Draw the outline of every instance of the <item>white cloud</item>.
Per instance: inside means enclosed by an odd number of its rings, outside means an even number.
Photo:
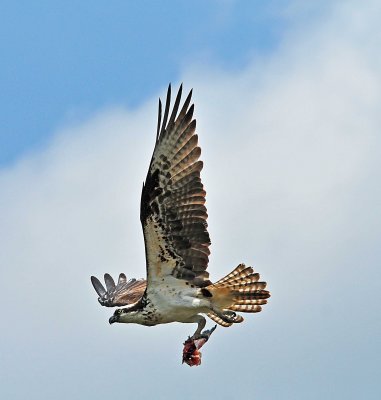
[[[253,384],[260,398],[310,398],[333,397],[358,398],[368,386],[367,398],[377,398],[375,356],[380,349],[375,332],[381,328],[376,318],[380,295],[379,273],[380,179],[380,114],[381,74],[379,53],[380,37],[376,35],[380,14],[375,13],[376,2],[363,5],[350,2],[332,8],[331,14],[308,27],[300,23],[297,32],[290,32],[280,50],[265,59],[256,59],[241,73],[230,73],[202,66],[191,66],[184,74],[184,83],[195,88],[196,114],[205,167],[204,172],[213,245],[210,269],[213,278],[218,278],[241,261],[254,264],[268,282],[274,297],[261,315],[246,317],[246,324],[226,330],[220,328],[204,350],[204,365],[196,371],[178,367],[182,340],[194,328],[189,326],[154,327],[107,326],[110,310],[99,309],[88,278],[92,274],[127,272],[130,277],[144,275],[144,254],[139,222],[139,197],[154,142],[156,98],[134,112],[123,109],[105,111],[82,125],[61,130],[46,150],[28,157],[0,174],[0,239],[3,247],[0,255],[2,295],[6,300],[2,375],[8,378],[5,394],[37,393],[46,399],[59,388],[61,398],[75,397],[77,388],[99,399],[125,385],[134,393],[142,378],[140,371],[164,381],[161,393],[176,397],[193,398],[189,373],[206,396],[213,394],[223,398],[236,392],[236,387],[216,386],[223,376],[234,377],[241,391],[247,392]],[[15,374],[22,364],[25,388],[17,385]],[[146,381],[142,397],[151,398],[156,389]],[[184,382],[172,389],[172,381]]]

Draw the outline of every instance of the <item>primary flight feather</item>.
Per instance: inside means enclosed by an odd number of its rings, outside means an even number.
[[[120,274],[117,285],[109,274],[104,275],[106,289],[96,277],[91,277],[92,283],[98,295],[100,304],[110,307],[119,306],[108,322],[135,323],[149,326],[172,322],[197,323],[197,329],[189,340],[194,343],[202,338],[208,339],[212,331],[203,332],[206,322],[204,314],[220,325],[226,327],[242,322],[244,318],[235,312],[259,312],[270,296],[266,289],[266,282],[259,281],[260,277],[251,267],[240,264],[229,274],[215,283],[210,282],[207,270],[210,252],[210,239],[207,227],[207,211],[205,205],[205,192],[200,176],[203,164],[200,158],[201,151],[196,132],[196,121],[193,117],[194,106],[191,102],[192,90],[187,96],[181,108],[182,85],[180,87],[170,113],[171,86],[169,86],[163,115],[160,99],[155,147],[141,195],[140,218],[144,234],[147,280],[126,279],[125,274]]]

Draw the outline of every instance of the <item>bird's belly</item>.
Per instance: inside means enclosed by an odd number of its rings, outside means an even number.
[[[209,302],[207,299],[197,298],[197,289],[189,290],[183,290],[177,291],[172,289],[167,293],[165,290],[161,291],[157,291],[149,293],[149,299],[155,310],[156,322],[158,324],[173,322],[187,322],[188,319],[199,313],[207,313],[209,310]]]

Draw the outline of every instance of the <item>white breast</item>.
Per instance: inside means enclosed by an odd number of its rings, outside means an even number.
[[[186,284],[186,281],[177,279],[171,276],[166,279],[162,284],[153,285],[147,289],[147,297],[152,304],[158,316],[159,323],[164,323],[177,321],[180,322],[184,322],[192,316],[199,313],[206,313],[209,311],[210,303],[208,299],[203,298],[200,296],[199,289]]]

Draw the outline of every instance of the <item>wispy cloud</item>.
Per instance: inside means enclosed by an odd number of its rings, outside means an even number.
[[[210,270],[212,278],[218,278],[241,261],[253,264],[267,281],[274,296],[262,314],[248,317],[243,325],[224,330],[220,328],[205,349],[203,366],[193,372],[179,366],[181,342],[194,328],[184,325],[147,328],[135,326],[108,327],[107,318],[111,311],[99,308],[88,275],[125,272],[130,276],[143,277],[145,264],[142,235],[139,224],[139,197],[154,142],[156,98],[135,111],[123,109],[106,110],[85,123],[59,131],[48,148],[22,160],[0,174],[0,236],[2,250],[0,256],[2,295],[5,301],[1,373],[8,383],[0,389],[10,398],[49,398],[73,398],[114,396],[122,390],[132,393],[132,397],[150,398],[159,391],[163,398],[195,398],[193,379],[197,381],[197,392],[222,398],[252,390],[263,399],[286,398],[377,398],[381,392],[376,379],[379,323],[380,277],[379,227],[381,223],[380,162],[380,140],[381,120],[379,110],[381,91],[379,19],[376,2],[350,3],[332,7],[330,14],[290,32],[279,50],[266,58],[254,59],[242,72],[228,73],[216,68],[192,65],[183,73],[184,84],[195,88],[196,116],[205,165],[203,176],[206,187],[210,230],[213,244]],[[236,385],[216,385],[225,374],[235,380]]]

